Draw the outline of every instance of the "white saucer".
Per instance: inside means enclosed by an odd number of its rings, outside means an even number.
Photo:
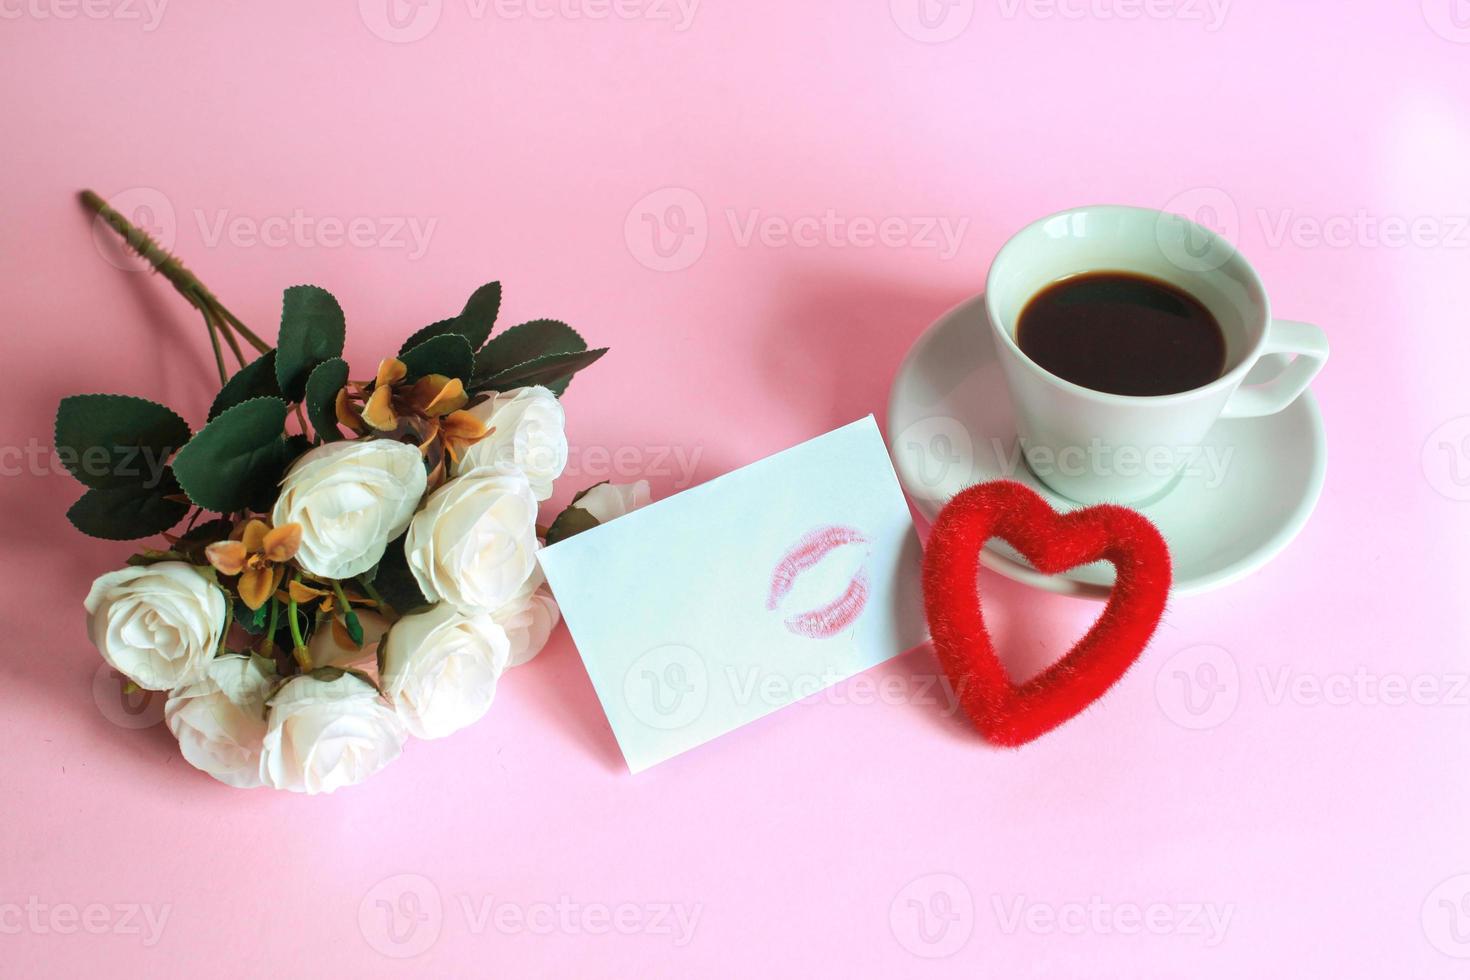
[[[1135,506],[1159,527],[1170,547],[1174,563],[1174,593],[1184,595],[1207,591],[1243,578],[1275,557],[1301,530],[1320,496],[1326,469],[1326,437],[1319,409],[1310,390],[1281,413],[1261,418],[1219,421],[1211,430],[1198,463],[1157,499]],[[972,484],[1009,477],[1036,489],[1060,512],[1081,506],[1042,486],[1019,456],[1011,407],[980,295],[947,312],[916,341],[899,368],[890,393],[887,430],[889,446],[901,483],[918,510],[931,522],[953,494]],[[1008,577],[1055,592],[1105,598],[1113,583],[1113,566],[1099,561],[1058,576],[1040,575],[1006,543],[992,539],[980,557],[985,565]],[[1281,368],[1279,363],[1259,366],[1246,382],[1258,383]]]

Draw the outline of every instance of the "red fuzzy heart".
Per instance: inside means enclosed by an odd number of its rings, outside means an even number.
[[[923,568],[925,606],[934,648],[969,717],[986,738],[1003,745],[1019,746],[1066,722],[1104,694],[1138,658],[1159,623],[1171,583],[1171,564],[1167,546],[1156,528],[1138,512],[1116,505],[1098,505],[1059,515],[1030,488],[1012,481],[996,481],[969,488],[953,498],[938,516],[927,545]],[[1116,567],[1116,583],[1100,618],[1065,657],[1023,685],[1013,684],[996,654],[983,618],[977,580],[980,550],[992,536],[1009,541],[1040,573],[1057,574],[1092,561],[1107,560]]]

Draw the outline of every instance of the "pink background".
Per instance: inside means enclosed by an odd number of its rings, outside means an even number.
[[[1470,956],[1466,618],[1470,390],[1466,391],[1470,25],[1450,0],[1225,2],[1222,22],[1199,0],[958,0],[918,20],[915,0],[801,3],[704,0],[687,23],[661,0],[623,0],[612,17],[593,0],[508,4],[423,0],[388,20],[384,2],[167,4],[157,22],[139,0],[30,0],[0,6],[6,191],[0,245],[6,393],[3,419],[4,653],[0,660],[0,975],[106,969],[111,975],[890,976],[1453,976]],[[661,497],[685,485],[672,454],[696,455],[695,483],[883,407],[898,357],[937,314],[976,291],[997,245],[1030,218],[1099,200],[1184,210],[1230,233],[1259,267],[1281,313],[1324,325],[1334,358],[1316,385],[1333,444],[1326,492],[1306,531],[1280,559],[1240,585],[1175,603],[1145,658],[1096,710],[1020,752],[986,748],[930,687],[937,665],[926,648],[641,776],[629,777],[566,632],[536,661],[508,677],[490,717],[456,738],[420,743],[366,785],[324,799],[226,789],[184,764],[164,726],[124,711],[85,636],[80,603],[93,576],[122,564],[128,546],[83,540],[62,517],[80,487],[49,467],[50,420],[62,394],[98,390],[154,395],[200,423],[215,385],[202,325],[159,279],[113,267],[73,195],[88,185],[158,230],[246,322],[272,337],[283,286],[308,281],[333,289],[349,313],[349,355],[360,374],[411,329],[455,311],[474,286],[495,277],[507,284],[502,323],[555,315],[614,350],[567,395],[576,474],[560,484],[559,503],[581,484],[647,474]],[[983,582],[1018,664],[1058,655],[1099,608],[987,577]],[[787,221],[831,211],[845,220],[901,218],[888,244],[825,231],[801,244],[742,234],[753,215]],[[925,246],[921,218],[967,223],[957,251]],[[152,945],[123,914],[127,905],[168,917]],[[647,212],[686,245],[661,259],[642,220]],[[577,917],[621,913],[632,934],[591,934]],[[433,228],[422,254],[392,229],[401,217]],[[663,904],[700,910],[691,935],[669,929]],[[361,226],[351,244],[321,218]],[[1219,935],[1193,909],[1230,916]]]

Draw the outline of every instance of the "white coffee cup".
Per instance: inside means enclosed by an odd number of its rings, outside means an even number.
[[[1273,319],[1259,275],[1228,241],[1181,216],[1135,207],[1094,205],[1058,213],[1029,225],[1009,240],[995,257],[987,277],[985,306],[1014,408],[1024,457],[1036,476],[1055,491],[1080,503],[1137,503],[1165,492],[1196,453],[1217,419],[1266,416],[1287,408],[1307,387],[1328,358],[1325,333],[1311,324]],[[1020,349],[1016,338],[1017,322],[1030,299],[1049,285],[1072,275],[1113,271],[1145,276],[1169,283],[1195,297],[1217,319],[1226,340],[1225,369],[1219,378],[1194,390],[1159,396],[1116,395],[1079,386],[1045,370]],[[1278,363],[1294,358],[1265,383],[1243,385],[1253,368],[1267,357]]]

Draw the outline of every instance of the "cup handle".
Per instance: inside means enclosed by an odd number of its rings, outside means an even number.
[[[1289,406],[1308,386],[1327,360],[1329,347],[1325,333],[1317,326],[1302,322],[1274,319],[1269,326],[1260,350],[1251,363],[1252,368],[1266,355],[1296,355],[1277,377],[1263,384],[1239,387],[1230,397],[1221,415],[1225,418],[1259,417],[1277,413]]]

